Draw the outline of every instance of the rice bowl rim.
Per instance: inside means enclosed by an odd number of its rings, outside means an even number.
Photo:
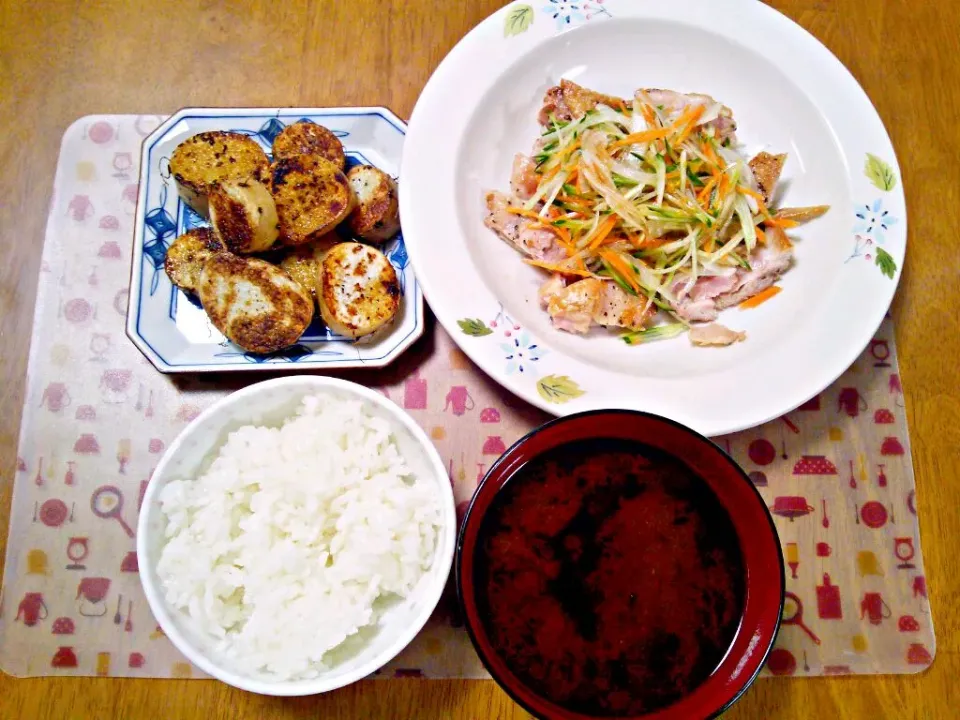
[[[136,547],[140,578],[151,612],[164,633],[178,650],[194,665],[207,674],[234,687],[263,695],[282,696],[303,696],[323,693],[345,686],[368,676],[385,665],[404,649],[421,630],[440,601],[453,563],[456,528],[455,501],[445,466],[437,450],[426,434],[407,413],[380,393],[353,382],[322,376],[288,376],[263,381],[234,392],[219,400],[202,412],[184,428],[165,451],[151,477],[144,495],[138,519]],[[405,601],[417,596],[422,608],[412,621],[402,625],[396,623],[384,625],[381,631],[394,637],[383,650],[349,672],[339,672],[335,666],[316,679],[304,680],[265,681],[240,674],[223,667],[208,653],[198,647],[180,631],[173,619],[174,611],[165,599],[159,582],[153,579],[157,569],[148,562],[148,550],[154,537],[149,528],[150,511],[161,489],[174,477],[165,477],[167,470],[199,426],[239,403],[246,403],[248,414],[255,414],[257,410],[256,398],[265,396],[275,389],[288,386],[302,386],[304,396],[340,391],[348,399],[363,400],[384,411],[391,421],[403,427],[422,448],[435,475],[433,490],[439,492],[441,523],[432,565],[424,574],[429,576]]]

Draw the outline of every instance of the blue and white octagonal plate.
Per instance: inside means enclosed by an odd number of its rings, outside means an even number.
[[[330,332],[319,319],[319,313],[296,345],[271,355],[251,355],[231,343],[209,322],[197,299],[173,286],[163,268],[167,249],[176,237],[192,227],[207,223],[180,200],[167,165],[175,147],[189,136],[208,130],[236,131],[251,136],[269,153],[274,137],[290,123],[309,120],[324,125],[339,136],[347,154],[347,165],[372,164],[398,177],[406,125],[388,109],[372,108],[264,108],[250,109],[188,108],[176,112],[143,142],[129,303],[126,331],[131,340],[160,371],[168,373],[298,369],[332,369],[354,367],[381,367],[390,363],[424,333],[423,295],[408,261],[402,232],[382,247],[396,269],[404,295],[393,327],[371,340],[353,341]]]

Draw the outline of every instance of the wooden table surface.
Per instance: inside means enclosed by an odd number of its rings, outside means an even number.
[[[61,135],[74,118],[93,113],[169,113],[182,106],[280,106],[385,105],[407,118],[431,72],[463,34],[502,4],[502,0],[297,0],[248,2],[96,0],[37,0],[0,3],[0,361],[3,383],[0,394],[0,543],[5,543],[36,286],[46,216]],[[923,675],[824,679],[770,679],[759,681],[729,714],[729,718],[946,718],[960,715],[960,551],[960,372],[960,263],[957,259],[960,193],[949,166],[960,158],[960,16],[941,3],[900,0],[774,0],[771,4],[816,35],[850,69],[872,99],[891,134],[900,161],[909,209],[910,237],[905,271],[893,309],[917,480],[926,571],[939,643],[934,666]],[[401,680],[366,682],[320,697],[284,701],[241,693],[214,681],[46,678],[18,680],[0,674],[0,718],[158,717],[237,718],[258,717],[527,718],[493,682]]]

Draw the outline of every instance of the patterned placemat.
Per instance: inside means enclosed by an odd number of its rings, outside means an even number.
[[[266,376],[171,377],[157,373],[125,337],[124,331],[139,144],[161,118],[144,116],[83,117],[66,132],[61,151],[42,262],[17,465],[0,614],[0,668],[16,676],[93,675],[153,677],[202,676],[168,643],[150,613],[138,581],[134,534],[140,499],[163,449],[192,418],[223,394]],[[834,386],[789,415],[761,427],[717,440],[745,467],[774,514],[788,567],[786,621],[764,674],[808,675],[916,672],[932,662],[935,644],[923,570],[910,451],[891,322],[886,321],[868,350]],[[430,434],[446,461],[461,513],[489,465],[515,440],[547,417],[506,393],[470,363],[441,328],[435,327],[391,368],[343,375],[379,389],[407,410]],[[487,677],[458,618],[453,594],[450,590],[426,628],[381,676]],[[483,320],[508,344],[519,328],[504,314]]]

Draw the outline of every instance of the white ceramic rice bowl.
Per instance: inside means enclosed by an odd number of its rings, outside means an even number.
[[[276,696],[300,696],[327,692],[371,675],[401,652],[422,628],[440,600],[452,564],[456,529],[455,504],[448,476],[442,460],[427,436],[404,411],[380,394],[359,385],[334,378],[307,376],[294,376],[270,380],[247,387],[220,400],[191,422],[168,448],[154,472],[143,500],[137,527],[137,552],[141,580],[151,611],[165,634],[186,658],[204,672],[228,684],[247,691]],[[331,395],[339,399],[361,400],[392,424],[399,450],[416,476],[435,485],[442,517],[433,562],[410,596],[384,613],[374,636],[365,642],[362,649],[312,680],[272,681],[240,675],[227,667],[206,647],[207,643],[186,621],[185,615],[167,604],[156,568],[163,545],[164,520],[159,500],[161,489],[171,480],[195,476],[206,469],[230,432],[248,424],[278,426],[296,411],[303,397],[310,394]]]

